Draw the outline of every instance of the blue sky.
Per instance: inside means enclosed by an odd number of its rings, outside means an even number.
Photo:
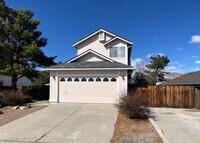
[[[46,55],[51,56],[58,55],[56,61],[66,61],[76,55],[76,50],[72,47],[73,43],[94,31],[100,28],[103,28],[132,41],[135,44],[133,45],[132,58],[133,63],[138,62],[149,62],[149,56],[152,55],[163,54],[168,56],[171,62],[167,68],[168,71],[175,72],[189,72],[197,70],[200,70],[200,1],[198,0],[100,0],[32,0],[6,0],[6,4],[15,8],[30,9],[35,13],[34,18],[42,20],[38,29],[44,32],[42,36],[48,38],[48,44],[43,49]]]

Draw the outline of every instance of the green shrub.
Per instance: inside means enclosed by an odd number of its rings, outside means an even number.
[[[144,95],[137,95],[133,93],[129,93],[127,94],[122,94],[122,95],[119,101],[120,108],[122,112],[129,116],[129,118],[136,119],[146,119],[148,118],[149,110],[147,107],[147,100]]]
[[[4,91],[0,92],[0,102],[1,106],[12,106],[21,105],[25,103],[31,102],[32,100],[30,96],[27,96],[17,91]]]

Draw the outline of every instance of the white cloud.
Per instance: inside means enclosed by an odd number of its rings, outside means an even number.
[[[190,43],[200,43],[200,35],[194,35],[191,37],[191,41],[188,42]]]
[[[178,67],[182,67],[186,65],[181,64],[178,62],[171,62],[168,64],[172,65],[176,65]]]
[[[198,60],[194,62],[197,64],[200,64],[200,60]]]
[[[137,67],[141,68],[145,67],[146,63],[145,61],[139,58],[136,58],[131,60],[131,64],[133,67]]]
[[[184,70],[180,69],[180,66],[167,66],[165,69],[166,72],[175,73],[184,73]]]
[[[178,63],[180,62],[174,61],[176,62],[170,62],[169,64],[165,69],[166,72],[177,73],[184,73],[184,70],[180,68],[182,68],[184,65],[185,67],[185,65]]]
[[[153,57],[158,55],[163,56],[165,56],[165,54],[161,53],[156,53],[158,54],[152,53],[149,54],[145,56],[147,57],[144,58],[148,59],[153,56]]]
[[[199,71],[200,69],[200,68],[196,67],[197,68],[193,68],[190,70],[195,71]]]
[[[192,58],[200,58],[197,56],[192,56]]]
[[[178,48],[175,50],[180,51],[186,51],[186,49],[182,48]]]
[[[165,54],[161,53],[159,53],[156,55],[165,56]]]
[[[152,55],[153,54],[149,54],[144,58],[150,58]]]
[[[186,65],[180,64],[179,63],[179,67],[182,67]]]
[[[178,68],[174,66],[168,66],[164,69],[167,71],[170,71]]]

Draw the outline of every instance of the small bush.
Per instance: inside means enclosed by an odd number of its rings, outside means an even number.
[[[129,118],[136,119],[147,119],[148,117],[149,109],[147,107],[147,101],[144,95],[138,95],[133,93],[129,93],[127,94],[122,94],[122,95],[119,101],[120,108],[122,112],[129,116]]]
[[[27,93],[28,95],[32,97],[32,99],[37,100],[48,100],[49,98],[49,86],[33,86]]]
[[[3,114],[3,111],[0,110],[0,114]]]
[[[1,106],[10,106],[21,105],[25,103],[31,102],[32,100],[30,96],[23,95],[23,94],[17,91],[3,91],[1,92],[0,93],[0,102]]]

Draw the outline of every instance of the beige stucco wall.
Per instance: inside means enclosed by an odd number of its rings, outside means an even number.
[[[99,34],[95,34],[95,35],[91,37],[83,42],[79,44],[77,50],[78,54],[80,54],[84,52],[89,49],[91,49],[105,56],[107,56],[107,50],[104,46],[99,40]]]
[[[89,49],[91,49],[99,53],[116,61],[124,64],[128,64],[128,51],[127,44],[124,42],[118,39],[113,41],[113,42],[110,43],[105,46],[102,44],[105,42],[100,42],[99,39],[99,34],[97,34],[95,35],[90,38],[79,44],[77,50],[78,54],[80,54],[84,52]],[[110,57],[110,50],[109,48],[115,46],[121,46],[125,47],[125,57]],[[113,37],[106,34],[106,41],[110,40]]]
[[[58,75],[56,71],[50,71],[50,90],[49,101],[52,102],[57,102],[57,93],[58,95],[57,91],[58,91],[57,87],[58,83],[57,85],[58,81]]]
[[[73,97],[70,98],[74,98],[71,100],[77,100],[77,101],[83,98],[82,101],[87,102],[88,100],[88,103],[93,102],[94,99],[90,98],[90,95],[83,95],[82,93],[89,90],[93,87],[98,89],[92,90],[91,91],[91,92],[95,91],[95,95],[97,96],[99,102],[100,100],[102,104],[103,103],[107,103],[116,102],[118,101],[115,99],[119,99],[121,92],[126,92],[127,90],[127,77],[126,70],[100,70],[102,71],[97,70],[93,70],[89,71],[51,71],[50,74],[50,97],[49,101],[52,102],[57,102],[58,100],[58,96],[56,96],[60,93],[65,93],[65,91],[60,91],[66,89],[60,85],[59,80],[62,77],[73,77],[71,78],[78,77],[94,77],[92,78],[101,77],[109,77],[107,78],[116,77],[118,82],[114,83],[110,83],[112,82],[107,83],[103,82],[100,86],[96,85],[97,83],[95,82],[87,83],[83,85],[76,83],[70,82],[68,86],[71,86],[72,90],[76,85],[77,89],[68,91],[73,94],[76,95],[76,99]],[[79,86],[85,86],[83,87],[88,89],[86,90],[79,90]],[[108,96],[110,95],[115,97],[113,99],[109,97],[108,98],[108,100],[106,100],[105,96]],[[97,88],[101,88],[101,91]],[[112,89],[111,91],[107,89]],[[103,87],[105,87],[105,91],[104,89]],[[79,94],[80,91],[80,96]],[[62,100],[64,99],[63,97]]]

